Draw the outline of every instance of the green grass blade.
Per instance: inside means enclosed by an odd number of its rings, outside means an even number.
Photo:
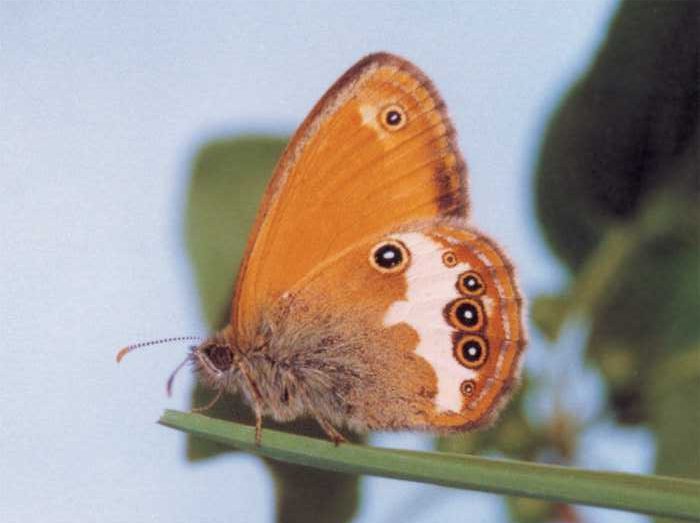
[[[517,461],[493,459],[457,454],[396,450],[349,444],[343,444],[337,447],[327,441],[265,429],[260,448],[254,445],[254,429],[246,425],[219,420],[196,414],[167,410],[159,421],[163,425],[277,460],[334,471],[372,475],[494,493],[538,498],[554,501],[611,508],[653,515],[700,521],[700,481],[687,480],[666,477],[592,471]]]

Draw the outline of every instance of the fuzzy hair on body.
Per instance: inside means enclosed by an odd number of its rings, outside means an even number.
[[[312,306],[299,300],[281,300],[279,304],[263,316],[252,345],[238,346],[231,342],[230,326],[195,348],[193,355],[196,371],[204,384],[220,392],[232,393],[240,391],[256,413],[256,417],[269,416],[280,423],[308,415],[315,418],[333,441],[338,442],[344,439],[335,428],[344,426],[356,432],[378,429],[397,430],[403,428],[428,429],[426,419],[435,390],[417,382],[435,382],[432,369],[423,359],[413,353],[388,350],[382,345],[391,343],[390,337],[400,336],[409,339],[413,335],[410,328],[385,329],[371,323],[355,310],[352,316],[345,310],[331,310],[325,306]],[[402,369],[397,376],[387,372],[392,368]],[[419,380],[404,379],[412,375]]]

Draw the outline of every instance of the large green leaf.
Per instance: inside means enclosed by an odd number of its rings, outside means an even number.
[[[606,40],[590,69],[574,86],[556,111],[545,134],[536,175],[537,212],[546,237],[555,253],[574,270],[581,266],[611,226],[633,219],[646,197],[676,178],[685,178],[690,193],[696,192],[697,183],[681,169],[675,169],[674,164],[686,151],[694,149],[697,163],[696,135],[698,126],[698,23],[700,4],[694,1],[658,2],[628,2],[623,2],[612,24]]]

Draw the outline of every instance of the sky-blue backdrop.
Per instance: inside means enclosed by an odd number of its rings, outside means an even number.
[[[246,130],[291,132],[318,98],[340,73],[369,51],[386,50],[406,56],[432,76],[451,110],[470,169],[475,222],[504,245],[519,266],[526,294],[558,289],[565,276],[539,238],[533,217],[531,191],[533,164],[546,118],[570,82],[585,69],[616,6],[611,0],[583,2],[249,3],[0,3],[0,176],[1,182],[0,325],[4,349],[0,371],[0,521],[192,522],[269,521],[273,515],[272,483],[257,459],[246,455],[227,456],[196,466],[184,461],[184,436],[153,424],[164,407],[187,408],[188,377],[181,380],[171,401],[163,393],[164,379],[181,357],[184,347],[165,346],[115,366],[114,351],[127,342],[173,335],[205,333],[182,240],[182,211],[187,172],[197,148],[209,138]],[[389,521],[400,515],[406,521],[497,521],[505,514],[496,497],[368,478],[363,484],[365,500],[358,521]],[[651,445],[646,433],[601,426],[584,436],[580,460],[585,466],[649,470]],[[413,435],[378,435],[375,443],[425,449],[429,439]],[[597,510],[597,521],[640,521],[639,517]],[[538,353],[534,348],[527,367],[537,367]]]

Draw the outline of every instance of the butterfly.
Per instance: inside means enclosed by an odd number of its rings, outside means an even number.
[[[512,266],[500,246],[470,225],[467,170],[443,101],[428,77],[409,61],[386,52],[368,55],[343,74],[318,102],[291,139],[266,190],[236,280],[229,325],[192,349],[185,362],[192,363],[201,381],[218,393],[241,393],[256,415],[256,443],[261,441],[263,416],[284,422],[303,416],[313,416],[335,444],[344,441],[340,427],[356,431],[413,429],[445,433],[479,428],[493,422],[517,385],[526,339],[523,322],[523,301]],[[121,350],[118,360],[136,346]]]

